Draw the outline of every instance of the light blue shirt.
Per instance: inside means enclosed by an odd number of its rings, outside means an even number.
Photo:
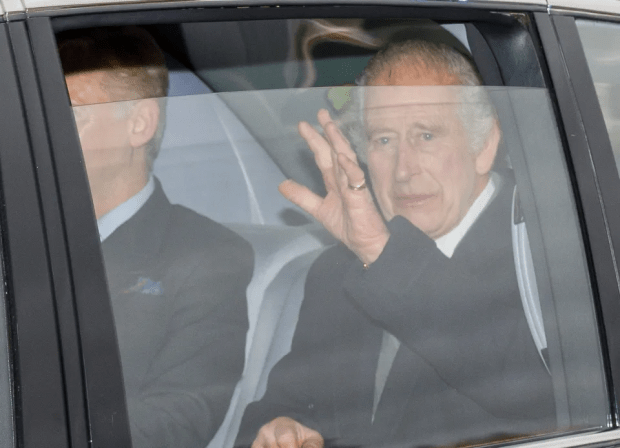
[[[100,241],[102,242],[111,235],[114,231],[138,212],[151,196],[155,188],[155,182],[153,176],[150,176],[148,181],[142,190],[97,220],[98,229],[100,237]]]

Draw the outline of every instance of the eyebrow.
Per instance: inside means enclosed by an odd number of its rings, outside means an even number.
[[[444,122],[438,123],[432,123],[416,122],[412,124],[411,128],[423,129],[426,130],[437,133],[445,129],[446,129],[446,124],[445,126]]]
[[[438,132],[443,130],[447,127],[443,121],[440,123],[436,123],[425,121],[419,121],[412,123],[408,128],[413,128],[427,130],[433,132]],[[379,127],[373,128],[369,123],[367,119],[365,127],[367,131],[367,134],[371,133],[386,132],[399,132],[392,128],[386,127]]]
[[[442,106],[449,105],[462,104],[464,101],[450,101],[434,102],[429,101],[425,102],[406,102],[395,104],[386,104],[374,106],[365,106],[364,108],[366,111],[371,110],[377,110],[394,108],[416,106]]]

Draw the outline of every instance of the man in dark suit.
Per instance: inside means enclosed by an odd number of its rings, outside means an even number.
[[[550,376],[532,338],[521,303],[513,259],[510,228],[514,183],[509,176],[491,172],[501,135],[495,112],[470,61],[448,45],[416,40],[393,44],[378,53],[365,70],[365,89],[360,95],[363,105],[364,135],[357,155],[325,109],[318,112],[323,136],[303,121],[298,130],[313,152],[326,184],[327,194],[323,199],[290,179],[279,187],[284,196],[313,215],[342,243],[323,254],[314,264],[306,282],[305,296],[290,353],[273,368],[264,398],[246,409],[237,444],[256,448],[346,446],[453,446],[520,437],[554,429],[556,423],[553,390]],[[358,157],[367,163],[373,195],[366,186],[366,174],[358,163]]]
[[[229,229],[184,207],[170,204],[158,180],[152,176],[151,170],[163,134],[168,75],[161,50],[146,31],[133,27],[96,29],[68,34],[60,39],[59,49],[82,147],[99,230],[116,325],[134,448],[173,447],[202,448],[208,444],[222,422],[235,386],[243,370],[246,331],[248,327],[245,291],[252,275],[253,253],[249,244]]]

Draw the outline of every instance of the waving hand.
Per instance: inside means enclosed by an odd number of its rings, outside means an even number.
[[[375,205],[366,184],[364,173],[358,164],[356,155],[347,140],[332,120],[327,110],[321,109],[318,113],[318,119],[325,136],[320,135],[308,122],[299,122],[299,132],[313,152],[317,165],[321,171],[327,192],[324,198],[317,195],[305,187],[289,179],[280,184],[279,191],[289,200],[308,212],[316,219],[335,237],[341,241],[358,256],[363,263],[369,264],[375,261],[381,253],[389,237],[389,233],[382,217]]]

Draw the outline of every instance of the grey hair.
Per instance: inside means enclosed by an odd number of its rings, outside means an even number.
[[[468,86],[460,91],[461,102],[458,108],[458,114],[468,135],[470,150],[474,153],[481,151],[497,119],[495,109],[482,83],[480,76],[472,62],[465,56],[449,45],[421,40],[407,40],[388,45],[378,52],[369,62],[364,72],[356,83],[361,86],[372,85],[377,78],[396,65],[406,64],[419,74],[430,72],[436,74],[440,80],[446,80],[446,84]],[[361,87],[353,97],[352,104],[339,120],[342,124],[343,132],[348,135],[362,160],[366,160],[367,137],[363,128],[364,91]]]

